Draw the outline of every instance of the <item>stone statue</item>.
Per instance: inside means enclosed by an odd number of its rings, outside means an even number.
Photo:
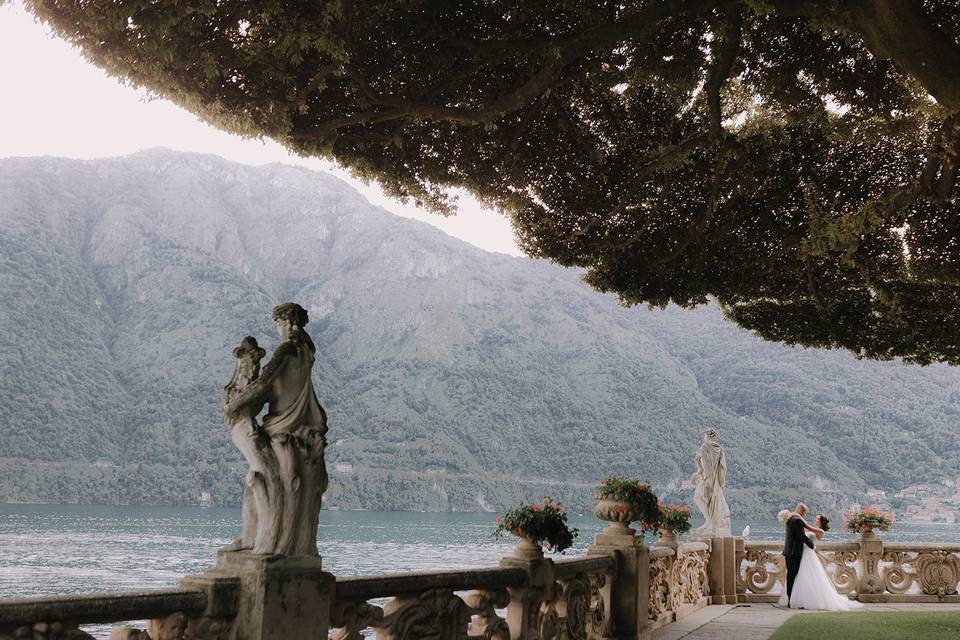
[[[719,434],[715,429],[707,429],[704,433],[704,441],[694,458],[698,469],[689,480],[696,483],[694,501],[704,515],[705,523],[694,531],[694,534],[704,534],[712,536],[731,536],[730,511],[723,492],[726,478],[726,464],[724,451],[718,442]]]
[[[307,311],[293,302],[274,307],[272,314],[282,341],[261,373],[260,361],[266,354],[253,337],[246,337],[234,351],[236,366],[233,376],[224,390],[223,409],[232,439],[249,464],[243,500],[243,522],[240,538],[227,549],[283,556],[317,556],[316,536],[322,496],[327,487],[328,478],[324,460],[327,426],[326,414],[316,398],[312,381],[315,347],[304,327],[308,321]],[[266,404],[269,410],[260,424],[256,418]]]

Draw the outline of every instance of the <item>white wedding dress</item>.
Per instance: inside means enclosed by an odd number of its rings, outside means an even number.
[[[862,608],[863,604],[859,602],[850,600],[844,595],[838,593],[830,576],[821,562],[814,549],[804,546],[800,566],[794,582],[792,593],[790,599],[790,607],[795,609],[837,611],[847,611]],[[780,606],[787,606],[787,595],[785,585],[779,601]],[[807,536],[813,539],[814,534],[807,531]]]

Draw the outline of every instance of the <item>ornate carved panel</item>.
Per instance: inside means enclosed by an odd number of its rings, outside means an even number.
[[[941,596],[956,594],[958,579],[960,575],[960,562],[955,555],[947,551],[939,550],[923,551],[916,560],[915,565],[917,577],[921,590],[924,594]]]
[[[670,591],[669,585],[670,579],[670,568],[672,558],[668,557],[651,558],[650,567],[649,606],[649,616],[650,620],[656,620],[670,609],[668,600]]]

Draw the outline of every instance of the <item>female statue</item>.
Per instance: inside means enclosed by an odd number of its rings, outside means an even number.
[[[730,511],[723,492],[726,478],[726,464],[724,450],[718,443],[719,433],[713,429],[707,429],[704,433],[704,441],[694,458],[698,469],[689,480],[696,483],[694,500],[704,515],[705,523],[695,531],[698,533],[723,536],[731,534]]]

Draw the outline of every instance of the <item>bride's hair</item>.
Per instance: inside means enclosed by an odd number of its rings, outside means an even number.
[[[786,509],[782,509],[778,514],[777,518],[780,523],[784,524],[791,518],[792,512]]]
[[[822,513],[818,515],[820,519],[820,528],[825,532],[829,530],[829,519]]]

